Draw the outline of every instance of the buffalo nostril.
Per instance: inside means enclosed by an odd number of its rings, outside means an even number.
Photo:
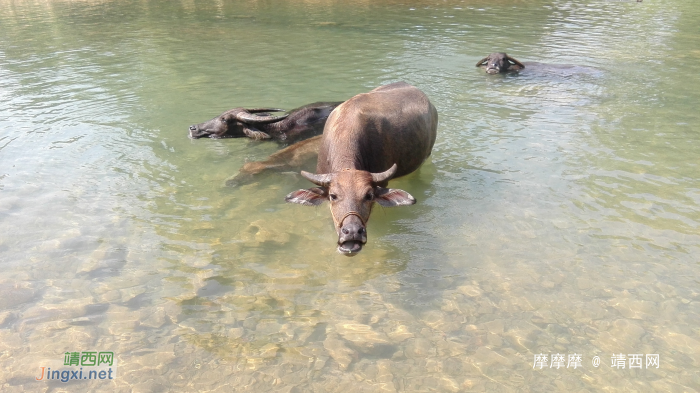
[[[189,127],[189,130],[194,131],[196,131],[196,126],[193,125]]]
[[[361,228],[358,230],[358,234],[362,235],[365,231],[365,229],[363,228]]]
[[[349,234],[349,230],[347,228],[343,228],[342,231],[342,233],[346,235]]]

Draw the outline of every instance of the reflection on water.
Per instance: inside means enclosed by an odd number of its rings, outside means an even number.
[[[697,11],[691,2],[461,2],[299,2],[15,1],[0,1],[0,267],[0,383],[4,392],[61,387],[61,381],[35,381],[39,367],[72,351],[110,350],[120,358],[116,380],[68,382],[70,390],[116,389],[126,391],[434,391],[597,390],[699,391],[700,319],[698,281],[700,203],[697,156],[698,88]],[[405,80],[427,92],[441,116],[433,157],[416,173],[391,182],[419,199],[410,209],[376,209],[369,225],[370,242],[362,253],[351,259],[338,254],[327,208],[308,209],[282,203],[286,193],[309,185],[293,172],[270,174],[235,188],[224,184],[245,162],[264,159],[280,145],[246,140],[189,140],[186,128],[236,106],[294,108],[314,101],[336,101],[396,80]],[[538,65],[518,74],[488,75],[473,64],[497,49]],[[659,354],[660,366],[620,369],[611,367],[613,354]],[[535,355],[583,355],[580,368],[533,367]]]

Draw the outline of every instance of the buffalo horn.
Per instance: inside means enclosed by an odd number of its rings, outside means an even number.
[[[245,109],[250,113],[270,112],[282,112],[286,111],[284,109],[270,108],[253,108],[251,109]]]
[[[250,113],[246,111],[242,111],[234,115],[236,119],[242,122],[250,124],[264,124],[276,122],[284,119],[289,115],[275,116],[260,116]]]
[[[509,56],[507,56],[507,60],[509,60],[511,61],[522,68],[525,68],[525,66],[517,60]]]
[[[397,165],[393,164],[389,169],[383,172],[379,173],[371,173],[372,179],[373,179],[373,183],[377,184],[386,181],[390,180],[394,175],[395,174],[397,169]]]
[[[476,65],[476,67],[478,67],[482,65],[488,58],[488,56],[484,58],[479,61]]]
[[[315,174],[304,171],[300,171],[301,175],[308,180],[317,185],[323,187],[329,187],[331,181],[332,175],[330,174]]]

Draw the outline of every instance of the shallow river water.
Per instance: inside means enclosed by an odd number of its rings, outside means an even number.
[[[267,392],[658,391],[700,391],[700,175],[700,9],[694,1],[507,1],[388,1],[0,0],[0,387],[1,391]],[[418,198],[416,206],[374,210],[366,248],[354,258],[339,255],[328,208],[284,204],[285,194],[311,184],[293,172],[266,175],[238,188],[224,185],[246,161],[264,159],[281,145],[244,139],[188,139],[187,128],[237,106],[294,108],[315,101],[338,101],[400,79],[426,92],[439,112],[438,138],[431,158],[416,173],[390,182]],[[79,380],[41,379],[42,367],[74,370],[64,353],[112,352],[115,358],[113,379]],[[540,62],[519,74],[486,75],[475,63],[493,51],[504,51],[522,62]]]

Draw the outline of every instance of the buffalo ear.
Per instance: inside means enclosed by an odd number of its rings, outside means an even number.
[[[316,206],[322,203],[327,200],[327,192],[325,189],[317,187],[307,189],[301,189],[293,192],[289,194],[285,197],[285,201],[289,203],[295,203],[307,206]]]
[[[524,69],[525,67],[522,63],[517,60],[516,59],[509,56],[507,56],[506,59],[511,63],[514,65],[516,65]]]
[[[235,114],[232,113],[232,111],[226,111],[228,112],[224,112],[220,117],[220,120],[223,122],[227,123],[231,121],[235,120]]]
[[[476,65],[476,67],[478,67],[482,65],[483,65],[484,61],[485,63],[489,57],[488,56],[484,58],[479,61]]]
[[[411,205],[415,204],[416,202],[415,198],[405,191],[400,189],[395,189],[379,187],[375,187],[375,201],[384,207],[389,207]]]
[[[243,127],[243,131],[246,136],[254,140],[258,140],[269,139],[272,137],[270,135],[262,131],[256,129],[248,125],[244,125]]]

